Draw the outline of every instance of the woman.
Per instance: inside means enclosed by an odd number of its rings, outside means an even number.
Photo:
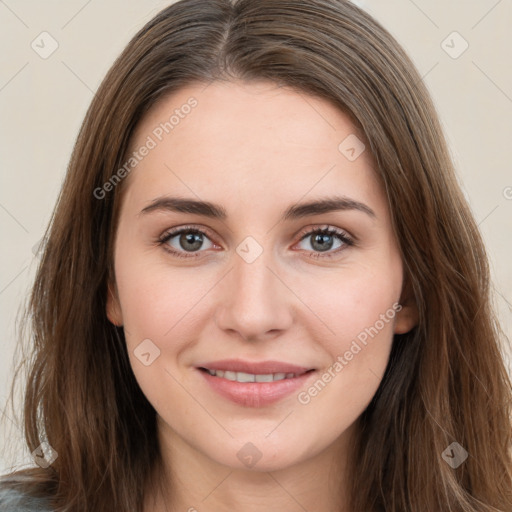
[[[458,185],[434,107],[413,64],[390,34],[360,8],[342,0],[183,0],[162,11],[132,39],[99,88],[83,123],[49,231],[30,303],[34,344],[24,408],[26,442],[39,466],[4,476],[4,499],[19,500],[7,510],[103,511],[246,510],[432,511],[512,511],[511,384],[500,351],[500,333],[489,300],[489,273],[482,239]]]

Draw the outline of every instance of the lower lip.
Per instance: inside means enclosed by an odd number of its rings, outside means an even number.
[[[240,405],[247,407],[262,407],[274,403],[299,390],[316,372],[310,371],[297,377],[279,380],[279,381],[256,383],[244,383],[210,375],[207,371],[198,369],[211,387],[222,396]]]

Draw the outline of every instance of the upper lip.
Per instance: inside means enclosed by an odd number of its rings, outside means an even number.
[[[257,362],[246,361],[239,359],[225,359],[227,360],[222,360],[207,362],[198,366],[198,368],[203,368],[213,370],[231,371],[236,372],[241,372],[259,375],[281,373],[292,373],[299,375],[314,369],[284,362],[272,360],[261,361]]]

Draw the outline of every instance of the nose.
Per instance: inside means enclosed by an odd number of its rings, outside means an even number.
[[[224,331],[237,334],[247,341],[264,340],[273,337],[287,330],[292,325],[294,316],[293,293],[287,286],[286,280],[281,277],[271,256],[272,251],[268,250],[259,255],[254,261],[249,262],[235,253],[233,259],[233,267],[226,277],[218,285],[222,287],[219,292],[215,315],[216,325]]]

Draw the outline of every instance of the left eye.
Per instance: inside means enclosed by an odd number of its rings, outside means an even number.
[[[310,255],[313,257],[322,257],[321,253],[325,253],[333,248],[333,245],[336,238],[339,242],[339,244],[334,250],[324,256],[330,257],[334,253],[336,253],[343,249],[343,246],[348,246],[353,245],[352,239],[343,231],[331,228],[318,229],[318,228],[308,232],[301,238],[300,242],[310,239],[309,245],[311,246],[313,251],[320,251]]]
[[[309,244],[312,248],[313,251],[327,252],[331,249],[338,249],[344,245],[350,243],[350,242],[344,233],[339,233],[335,230],[329,229],[318,229],[314,231],[311,231],[302,237],[301,242],[308,239],[310,240]],[[338,239],[339,243],[338,247],[333,247],[335,239]]]

